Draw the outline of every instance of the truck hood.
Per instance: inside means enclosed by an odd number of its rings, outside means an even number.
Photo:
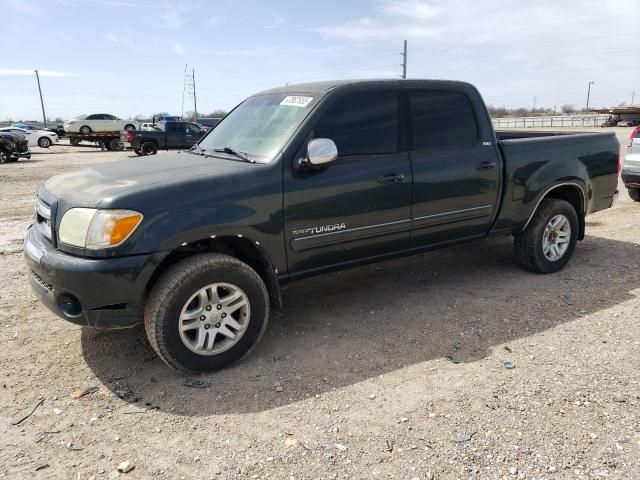
[[[99,206],[100,202],[106,201],[155,186],[185,184],[190,179],[202,179],[202,177],[226,177],[249,169],[258,165],[227,159],[201,156],[184,152],[176,152],[164,155],[157,155],[97,165],[81,170],[52,177],[44,183],[44,189],[58,199],[63,199],[66,205],[92,207]]]

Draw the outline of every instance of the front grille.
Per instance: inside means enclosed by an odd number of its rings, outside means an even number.
[[[28,150],[28,143],[27,141],[23,141],[21,142],[17,142],[16,149],[19,153],[27,152]]]
[[[48,291],[52,291],[53,287],[51,284],[45,281],[38,275],[34,272],[32,271],[31,273],[33,278],[35,282],[43,288]]]
[[[41,234],[46,237],[50,241],[52,241],[51,213],[51,206],[48,204],[38,196],[36,202],[35,213],[35,217],[36,225]]]

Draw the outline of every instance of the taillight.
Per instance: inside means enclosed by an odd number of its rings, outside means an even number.
[[[127,142],[131,143],[133,140],[134,136],[129,130],[126,135]]]
[[[631,146],[633,142],[636,137],[640,136],[640,123],[632,132],[630,137],[629,146]]]

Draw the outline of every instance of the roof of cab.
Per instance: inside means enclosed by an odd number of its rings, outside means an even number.
[[[463,86],[461,85],[469,86],[467,82],[444,80],[412,79],[348,79],[344,80],[320,81],[287,85],[265,90],[254,95],[259,95],[283,93],[306,93],[325,94],[334,89],[347,86],[361,86],[364,84],[394,84],[399,85],[403,83],[412,85],[419,84],[426,87]]]

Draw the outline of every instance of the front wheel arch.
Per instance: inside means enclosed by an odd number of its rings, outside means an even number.
[[[243,236],[227,236],[212,238],[207,238],[185,244],[171,251],[155,269],[150,278],[145,289],[145,299],[156,282],[172,265],[184,259],[197,254],[206,253],[218,253],[230,256],[244,262],[257,272],[267,287],[271,306],[277,315],[282,314],[282,295],[277,270],[266,251],[261,247],[260,243]]]

